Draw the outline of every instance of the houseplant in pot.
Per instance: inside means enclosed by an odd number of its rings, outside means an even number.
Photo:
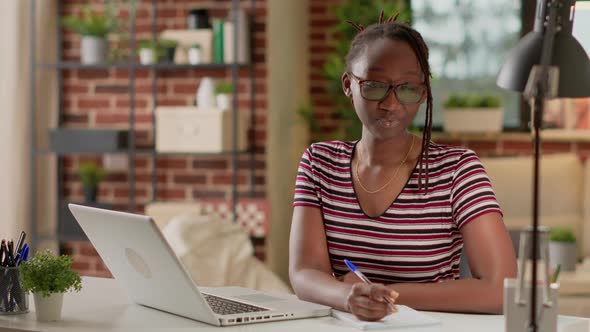
[[[98,191],[99,184],[105,176],[105,171],[94,162],[85,162],[80,164],[78,172],[83,188],[86,203],[92,203],[96,202]]]
[[[146,65],[153,64],[158,62],[158,47],[156,41],[145,39],[141,39],[138,44],[138,50],[139,60],[141,64]]]
[[[233,91],[233,85],[229,82],[225,81],[221,81],[216,84],[215,91],[216,100],[217,108],[223,111],[229,110],[231,107],[231,94]]]
[[[107,57],[108,45],[107,37],[109,33],[114,32],[117,28],[117,22],[115,18],[113,6],[107,5],[104,13],[99,12],[91,8],[91,4],[82,8],[81,16],[75,15],[67,16],[62,19],[62,25],[74,31],[82,36],[81,43],[81,63],[86,64],[91,64],[104,63]]]
[[[178,47],[178,43],[176,40],[166,39],[161,39],[158,44],[159,44],[159,49],[161,53],[163,61],[164,62],[170,63],[174,63],[174,61],[177,45]]]
[[[445,131],[455,133],[497,133],[502,131],[503,123],[503,110],[501,106],[501,99],[496,96],[484,94],[452,94],[444,101],[443,126]]]
[[[37,320],[42,321],[56,321],[61,319],[61,312],[63,300],[63,294],[70,291],[80,291],[82,286],[79,274],[71,268],[73,260],[67,255],[54,256],[50,250],[45,250],[36,253],[32,258],[25,262],[23,261],[19,266],[19,270],[22,280],[24,290],[33,294]]]
[[[576,267],[577,257],[576,237],[574,233],[570,228],[564,227],[555,227],[550,230],[549,237],[549,260],[552,268],[556,268],[559,264],[562,271],[574,271]]]

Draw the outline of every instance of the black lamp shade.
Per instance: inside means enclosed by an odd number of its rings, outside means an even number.
[[[561,23],[561,30],[556,33],[554,41],[551,65],[559,67],[559,83],[556,97],[569,97],[573,98],[590,96],[590,58],[578,41],[572,35],[572,26],[573,22],[570,18],[570,9],[574,0],[562,0],[563,6],[558,10]],[[540,63],[542,49],[544,28],[543,23],[545,15],[544,0],[538,0],[534,30],[523,37],[516,46],[512,49],[497,78],[497,85],[502,88],[523,92],[533,66]]]

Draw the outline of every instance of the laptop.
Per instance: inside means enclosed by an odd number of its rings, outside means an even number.
[[[132,300],[138,304],[217,326],[223,326],[293,319],[327,316],[332,312],[330,307],[299,300],[293,295],[266,294],[258,291],[241,287],[197,287],[165,239],[152,218],[146,216],[102,209],[73,204],[69,204],[69,209],[119,284],[124,287]]]

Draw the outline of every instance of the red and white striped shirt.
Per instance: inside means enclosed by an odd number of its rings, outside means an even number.
[[[353,186],[351,166],[355,142],[332,141],[312,144],[303,154],[299,167],[296,183],[294,206],[321,208],[332,269],[337,277],[348,272],[343,260],[348,257],[371,281],[387,284],[401,282],[436,282],[459,278],[459,265],[463,243],[460,229],[476,217],[493,212],[501,212],[487,174],[475,153],[468,149],[431,143],[429,147],[429,189],[427,194],[418,188],[418,164],[414,169],[407,183],[390,207],[379,217],[371,218],[362,211]]]

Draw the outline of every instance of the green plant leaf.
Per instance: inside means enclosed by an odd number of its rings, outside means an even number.
[[[81,15],[74,15],[63,17],[61,21],[63,26],[70,29],[83,36],[92,36],[100,38],[106,38],[109,33],[114,32],[118,29],[118,23],[115,16],[114,9],[111,4],[106,6],[104,12],[99,12],[93,9],[90,2],[81,8]]]
[[[227,81],[221,81],[217,83],[215,87],[215,94],[228,94],[232,93],[234,88],[232,83]]]
[[[575,243],[576,241],[576,237],[574,233],[570,228],[566,227],[554,227],[550,230],[549,237],[550,241],[561,242],[571,243]]]
[[[65,255],[57,256],[53,255],[50,250],[45,250],[36,253],[28,262],[22,262],[19,266],[19,272],[21,277],[24,291],[40,294],[44,297],[48,297],[53,293],[63,293],[74,290],[78,292],[82,289],[81,279],[78,273],[71,268],[73,261],[71,257]]]
[[[78,171],[83,187],[88,188],[93,188],[97,187],[99,183],[103,180],[106,175],[105,171],[103,169],[93,162],[86,162],[80,164]]]

